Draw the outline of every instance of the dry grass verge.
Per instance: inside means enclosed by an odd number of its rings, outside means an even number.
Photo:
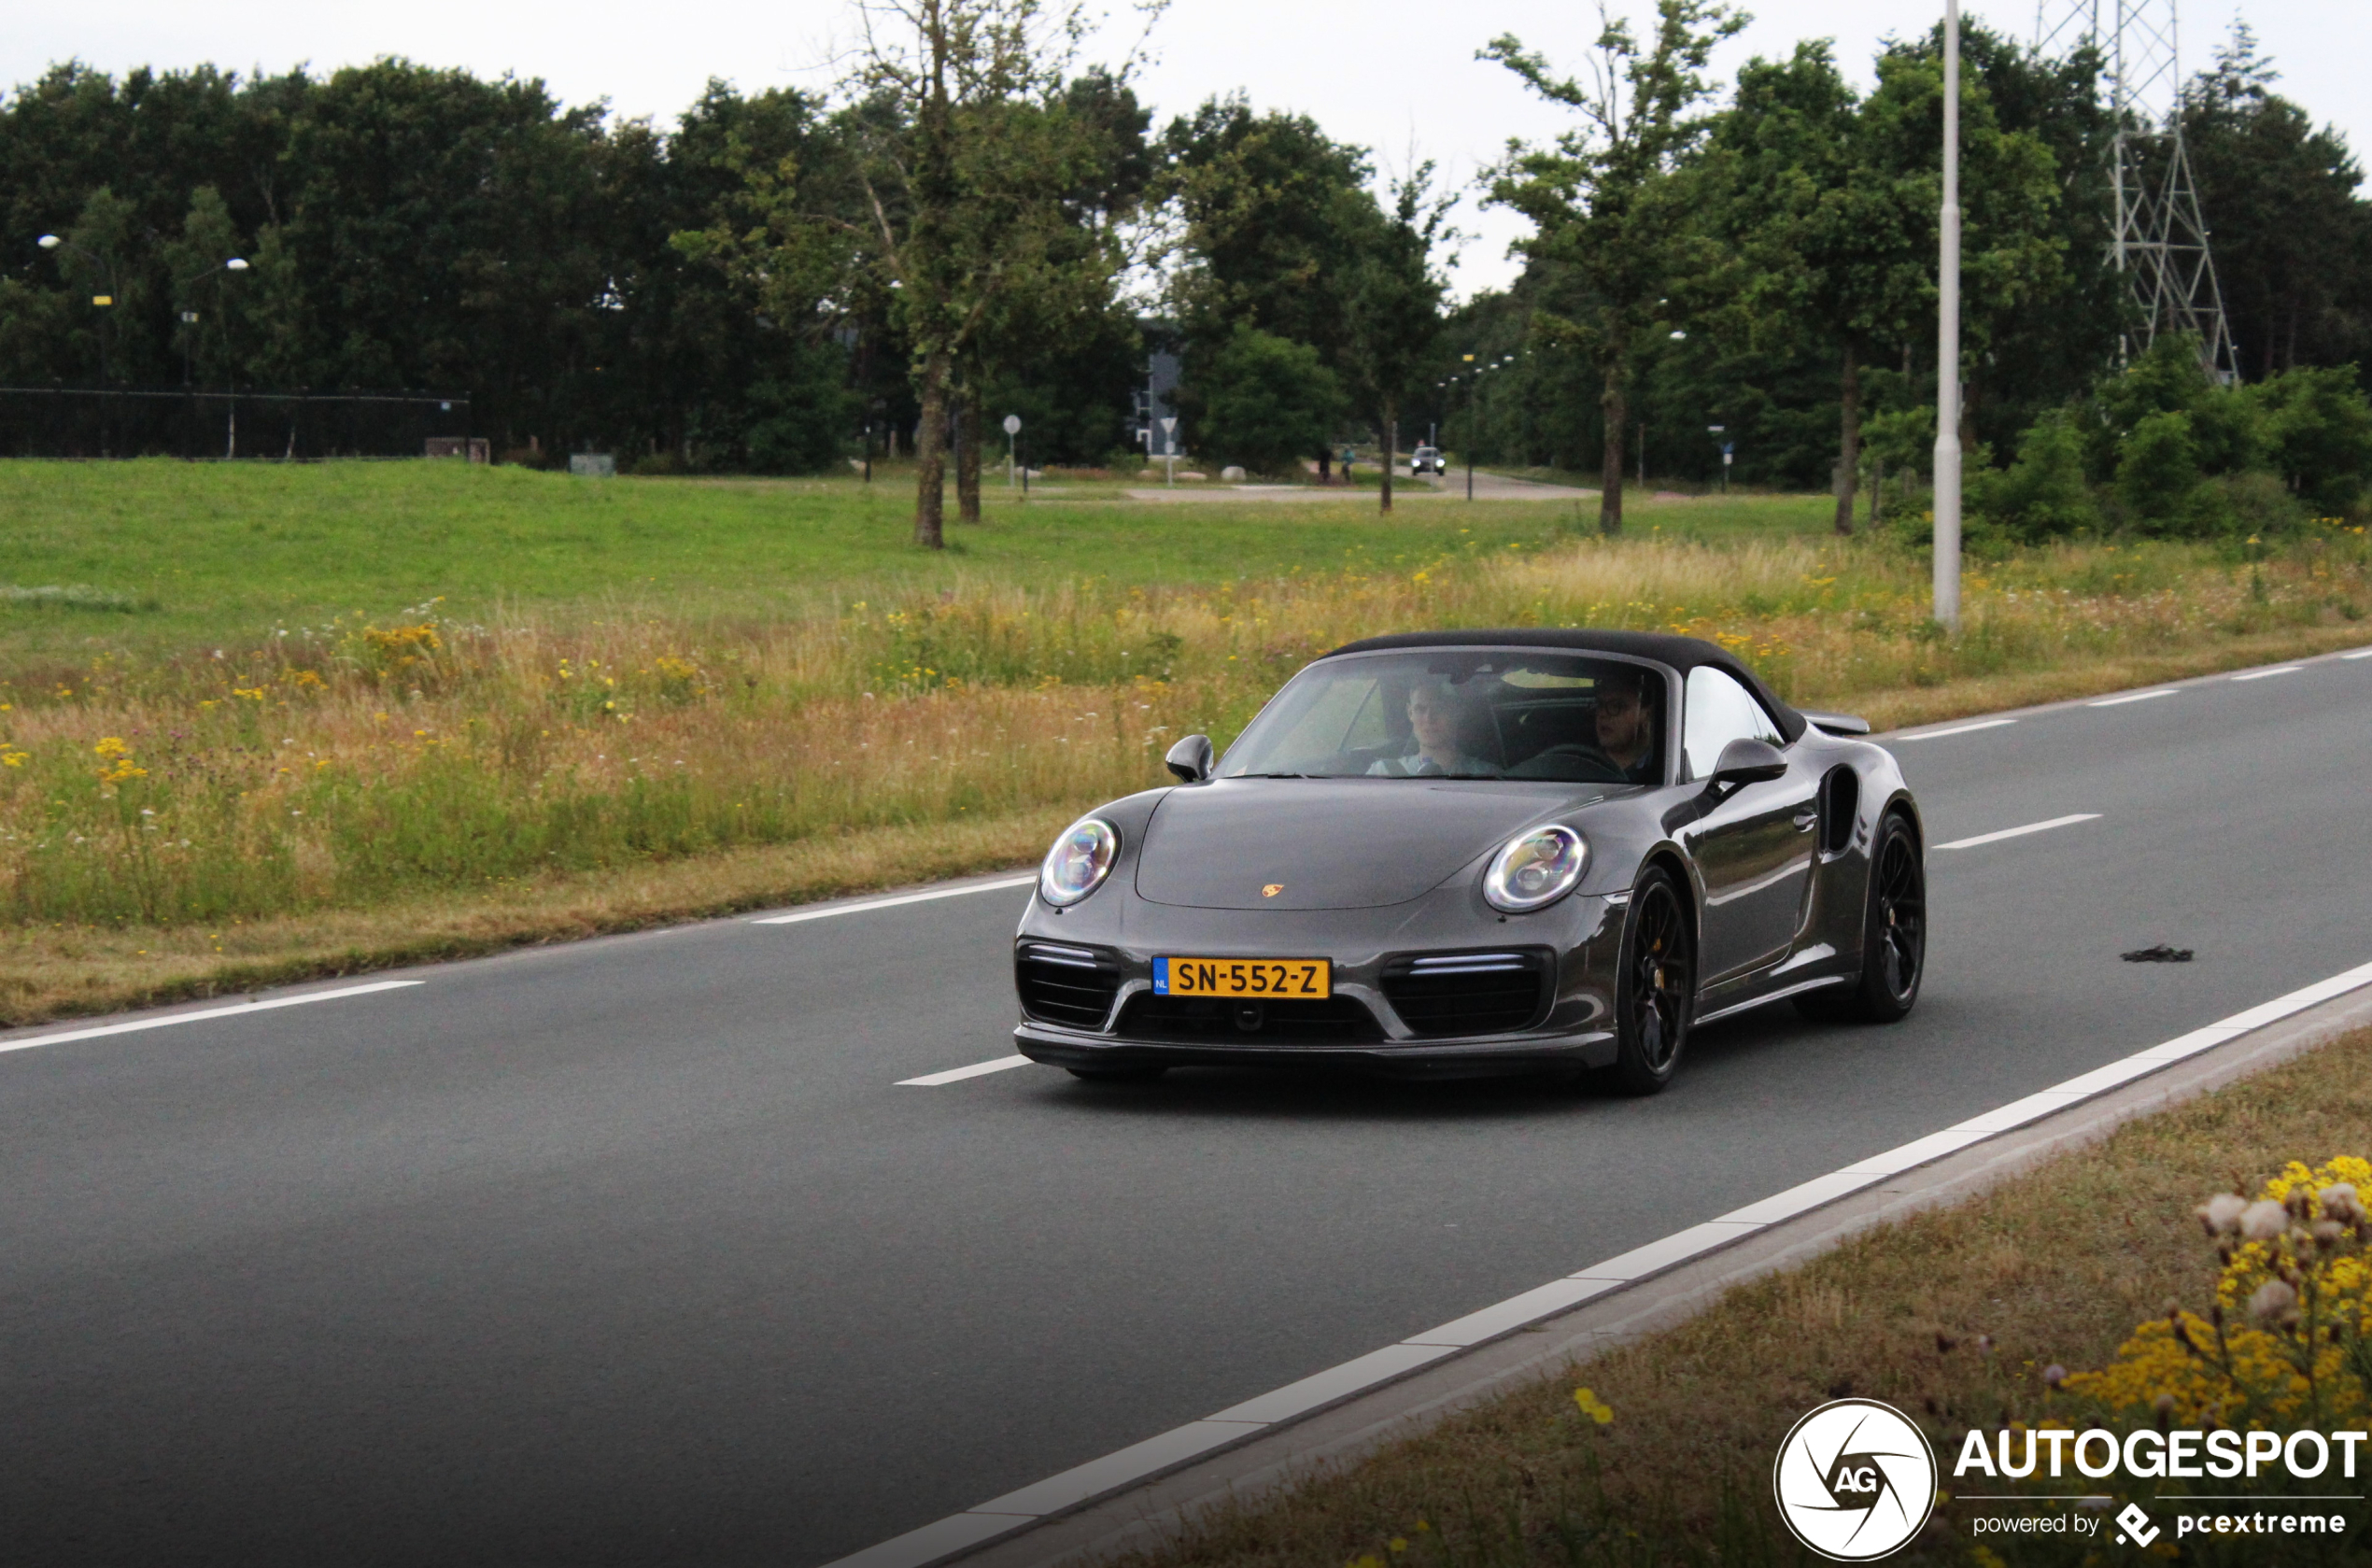
[[[0,954],[0,1022],[14,1024],[239,993],[261,987],[661,925],[1033,864],[1073,813],[1066,807],[1003,817],[837,834],[687,859],[638,864],[597,875],[557,876],[484,893],[437,894],[365,909],[318,911],[215,926],[99,928],[23,925],[7,933]]]
[[[2084,1418],[2044,1380],[2053,1363],[2078,1370],[2106,1364],[2135,1324],[2176,1301],[2205,1310],[2217,1267],[2191,1210],[2206,1195],[2229,1189],[2252,1194],[2293,1158],[2313,1163],[2372,1146],[2372,1031],[2363,1031],[2259,1076],[2121,1127],[2097,1147],[2057,1158],[1970,1202],[1864,1234],[1805,1266],[1741,1287],[1687,1323],[1571,1368],[1348,1466],[1321,1472],[1277,1497],[1212,1513],[1167,1547],[1114,1559],[1117,1568],[1340,1568],[1368,1559],[1393,1566],[1808,1562],[1781,1529],[1767,1489],[1777,1443],[1800,1415],[1828,1399],[1856,1393],[1889,1402],[1923,1421],[1949,1465],[1967,1429]],[[1949,1504],[1897,1562],[2076,1562],[2083,1552],[1999,1537],[1973,1556],[1965,1504]],[[2211,1554],[2194,1540],[2184,1561],[2268,1562],[2308,1558]],[[1603,1425],[1578,1406],[1578,1385],[1614,1413]],[[2353,1552],[2365,1551],[2361,1505]]]

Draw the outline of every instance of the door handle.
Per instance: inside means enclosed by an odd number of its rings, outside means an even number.
[[[1798,813],[1792,818],[1794,826],[1800,831],[1810,831],[1817,826],[1821,815],[1816,807]]]

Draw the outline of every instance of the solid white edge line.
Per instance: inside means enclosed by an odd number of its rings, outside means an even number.
[[[73,1041],[145,1031],[416,986],[426,982],[413,979],[381,982],[128,1022],[60,1032],[29,1038],[0,1038],[0,1052],[21,1051]]]
[[[2154,699],[2171,697],[2178,694],[2174,688],[2158,689],[2128,694],[2087,702],[2086,706],[2093,708],[2113,707]]]
[[[974,894],[1011,889],[1034,884],[1038,879],[1036,873],[959,887],[936,889],[798,911],[792,913],[750,919],[747,924],[762,925],[782,925]]]
[[[2292,664],[2237,673],[2228,678],[2235,682],[2246,682],[2285,673],[2297,672],[2303,666]]]
[[[1031,1059],[1024,1055],[1015,1054],[1006,1057],[897,1081],[897,1086],[938,1086],[1029,1065]]]
[[[1919,741],[1958,735],[2017,724],[2015,719],[2000,718],[1900,735],[1893,738],[1899,741]]]
[[[2059,817],[1937,844],[1932,847],[1937,851],[1964,849],[2045,831],[2086,821],[2098,820],[2100,813],[2074,813]]]
[[[827,1564],[825,1568],[923,1568],[1146,1481],[1288,1421],[1342,1403],[1467,1349],[1519,1331],[1591,1298],[1621,1289],[1899,1173],[2091,1098],[2196,1052],[2372,983],[2371,963],[2297,990],[1747,1206],[1264,1394]]]
[[[2350,661],[2372,658],[2372,647],[2344,654],[2338,656],[2341,660]]]

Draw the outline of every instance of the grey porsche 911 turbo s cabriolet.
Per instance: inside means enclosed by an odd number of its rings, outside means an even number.
[[[1855,718],[1793,711],[1736,657],[1710,643],[1673,635],[1590,630],[1484,630],[1381,636],[1337,648],[1295,674],[1218,759],[1207,736],[1188,736],[1166,758],[1179,784],[1111,801],[1068,827],[1048,855],[1015,943],[1021,1052],[1089,1079],[1146,1079],[1181,1064],[1336,1064],[1417,1077],[1595,1070],[1628,1093],[1654,1093],[1671,1080],[1693,1026],[1783,997],[1815,1016],[1899,1020],[1918,997],[1925,950],[1924,830],[1896,762]]]

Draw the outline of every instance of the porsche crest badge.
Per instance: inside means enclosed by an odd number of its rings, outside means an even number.
[[[1262,891],[1263,897],[1272,898],[1279,895],[1283,890],[1283,884],[1276,883],[1264,884]]]

